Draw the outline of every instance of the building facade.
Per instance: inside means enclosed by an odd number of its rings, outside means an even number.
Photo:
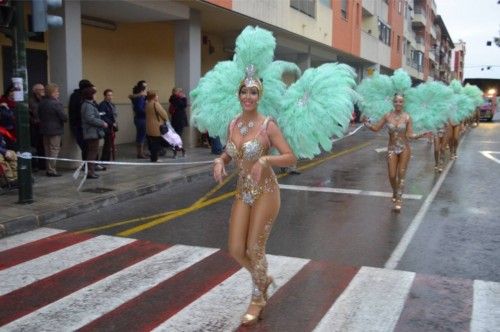
[[[453,68],[452,66],[452,71],[451,75],[453,79],[457,79],[458,80],[463,81],[464,75],[464,57],[466,53],[466,44],[463,40],[458,40],[460,41],[453,46],[455,46],[454,50],[452,54],[453,54],[451,61]]]
[[[128,97],[134,84],[140,80],[147,80],[149,88],[159,91],[160,101],[166,103],[173,87],[180,87],[188,92],[196,86],[201,76],[219,61],[231,59],[234,53],[236,37],[246,25],[258,25],[274,32],[277,42],[276,59],[294,61],[303,70],[329,62],[341,62],[351,65],[356,71],[360,80],[376,71],[388,74],[401,67],[408,71],[416,83],[428,80],[449,80],[451,73],[449,68],[453,43],[442,20],[437,14],[434,0],[173,0],[169,1],[99,0],[65,0],[56,14],[61,15],[65,23],[63,27],[51,29],[46,33],[39,35],[28,43],[29,84],[53,82],[61,86],[61,99],[65,104],[81,78],[89,79],[98,89],[98,102],[105,88],[112,88],[119,111],[120,130],[117,134],[117,143],[132,142],[134,137],[133,115]],[[1,34],[3,86],[10,78],[11,42]],[[73,138],[66,134],[63,152],[67,156],[76,156]],[[186,132],[185,144],[193,146],[197,141],[197,132],[191,130]],[[30,14],[30,2],[26,2],[26,12]]]

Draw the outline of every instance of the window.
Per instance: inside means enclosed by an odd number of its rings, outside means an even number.
[[[316,0],[290,0],[290,7],[295,9],[313,18],[317,17],[316,16],[315,14],[316,12]]]
[[[397,51],[400,51],[400,37],[398,34],[397,39]]]
[[[341,0],[341,14],[344,19],[347,19],[348,14],[347,10],[348,4],[348,0]]]
[[[379,19],[378,23],[379,31],[379,40],[390,46],[391,44],[391,28],[387,25],[381,21]]]

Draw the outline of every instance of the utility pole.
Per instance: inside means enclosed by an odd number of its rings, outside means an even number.
[[[33,202],[32,180],[31,159],[31,150],[29,124],[28,97],[28,85],[26,53],[26,45],[28,38],[28,34],[25,27],[24,1],[13,1],[13,5],[15,13],[15,19],[12,37],[14,54],[14,68],[13,77],[22,79],[18,89],[22,87],[22,101],[20,91],[15,91],[18,95],[16,106],[16,122],[18,150],[21,156],[18,160],[18,176],[19,188],[18,195],[20,204],[27,204]]]

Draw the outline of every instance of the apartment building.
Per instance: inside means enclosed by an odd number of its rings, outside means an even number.
[[[112,88],[119,111],[120,129],[116,143],[131,142],[134,138],[133,117],[128,97],[134,84],[140,80],[147,80],[150,87],[159,91],[161,101],[166,102],[172,88],[177,86],[189,91],[196,86],[201,76],[219,61],[231,59],[234,53],[235,38],[246,25],[258,25],[274,32],[277,42],[275,58],[297,63],[303,70],[329,62],[341,62],[349,64],[356,70],[359,80],[372,74],[375,70],[388,74],[401,67],[407,70],[416,82],[435,79],[447,80],[451,74],[448,68],[453,43],[442,20],[437,14],[434,0],[171,0],[167,1],[149,0],[63,0],[63,6],[56,13],[64,18],[64,26],[33,37],[28,44],[28,60],[29,84],[51,82],[59,84],[61,88],[61,100],[65,103],[81,78],[88,78],[99,88],[98,97],[105,88]],[[11,41],[0,33],[3,85],[10,80],[12,64]],[[196,131],[188,131],[184,138],[187,145],[196,145]],[[71,137],[65,137],[65,155],[71,156]],[[26,13],[30,13],[30,1],[25,1]]]
[[[466,53],[466,44],[464,41],[460,40],[453,46],[455,46],[454,50],[452,54],[451,62],[452,66],[452,74],[451,72],[452,79],[456,79],[462,81],[463,81],[464,75],[464,57]]]

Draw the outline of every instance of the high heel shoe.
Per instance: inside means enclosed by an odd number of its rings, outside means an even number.
[[[400,199],[396,199],[395,203],[394,204],[393,210],[396,212],[400,212],[402,207],[402,200]]]
[[[250,326],[256,323],[260,320],[262,319],[262,313],[265,306],[267,302],[262,298],[260,299],[253,299],[250,304],[251,305],[256,306],[260,308],[259,312],[256,314],[251,314],[247,313],[243,316],[241,320],[241,324],[245,326]]]

